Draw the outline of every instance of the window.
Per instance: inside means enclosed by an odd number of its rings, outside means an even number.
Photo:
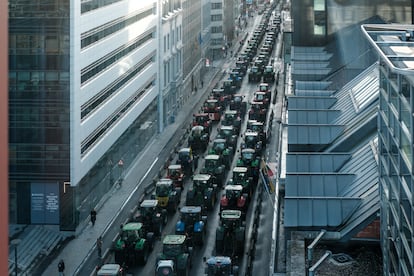
[[[222,21],[222,15],[220,14],[216,14],[218,15],[211,15],[211,19],[212,23],[214,21]]]
[[[212,10],[217,9],[222,9],[222,3],[211,3],[211,8]]]

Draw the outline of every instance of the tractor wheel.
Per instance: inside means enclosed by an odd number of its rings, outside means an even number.
[[[145,248],[144,251],[144,253],[143,253],[141,261],[144,266],[147,262],[149,257],[149,252],[148,248]]]

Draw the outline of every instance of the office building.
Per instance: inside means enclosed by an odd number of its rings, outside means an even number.
[[[0,38],[3,42],[0,46],[0,96],[0,107],[1,113],[0,118],[0,126],[3,131],[0,133],[0,183],[2,183],[0,187],[1,202],[0,213],[0,224],[2,225],[0,231],[2,234],[0,237],[0,274],[5,275],[8,273],[7,258],[9,250],[8,247],[9,242],[7,232],[8,234],[8,156],[8,133],[7,129],[8,123],[8,81],[7,77],[8,59],[7,60],[8,52],[7,46],[8,38],[8,14],[7,1],[2,1],[0,4]]]
[[[414,110],[413,92],[414,88],[413,58],[414,40],[413,25],[385,24],[366,24],[361,27],[366,37],[378,54],[379,85],[380,89],[379,98],[378,127],[379,177],[379,187],[381,203],[381,246],[383,257],[383,267],[384,275],[414,275],[414,259],[413,255],[414,245],[414,208],[413,201],[414,181],[413,152],[414,122],[413,118]]]
[[[9,135],[10,167],[9,171],[10,201],[10,222],[24,224],[44,224],[59,225],[61,230],[74,231],[80,222],[86,219],[90,211],[122,176],[127,166],[158,130],[158,59],[159,11],[156,0],[148,1],[97,1],[24,1],[10,0],[9,5],[10,11],[9,32]]]

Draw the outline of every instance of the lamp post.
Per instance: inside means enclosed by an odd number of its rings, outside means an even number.
[[[22,241],[19,239],[15,239],[11,241],[11,244],[15,246],[15,274],[16,276],[18,275],[18,271],[17,256],[17,248],[18,244]]]

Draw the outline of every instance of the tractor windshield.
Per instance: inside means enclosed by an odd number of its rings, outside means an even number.
[[[156,187],[156,194],[160,197],[164,197],[168,196],[170,190],[170,186],[165,184],[158,184]]]
[[[208,268],[208,272],[207,275],[210,276],[216,276],[231,275],[231,270],[229,265],[227,264],[209,264]]]
[[[182,244],[164,244],[163,247],[163,253],[167,256],[176,256],[180,255],[183,251],[182,248]]]

